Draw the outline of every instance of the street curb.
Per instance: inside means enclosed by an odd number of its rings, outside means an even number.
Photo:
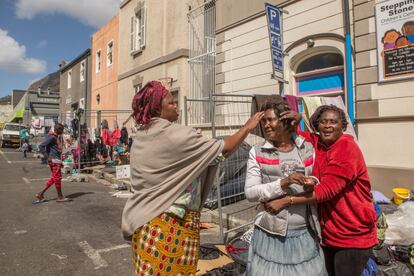
[[[128,191],[133,192],[132,186],[131,185],[130,180],[126,179],[116,179],[116,176],[110,173],[106,173],[99,170],[96,171],[99,171],[102,175],[103,179],[107,181],[112,184],[123,185],[125,185],[126,186]]]

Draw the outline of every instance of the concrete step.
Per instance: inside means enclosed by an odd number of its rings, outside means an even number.
[[[256,209],[257,203],[251,203],[245,199],[235,203],[222,207],[223,227],[229,229],[237,227],[253,222],[255,217],[257,213]],[[220,223],[219,216],[219,209],[210,210],[204,208],[202,212],[202,217],[207,220],[211,220],[205,222],[212,222],[218,224]]]

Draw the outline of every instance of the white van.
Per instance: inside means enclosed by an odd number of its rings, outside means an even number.
[[[7,145],[14,145],[12,144],[20,145],[20,136],[19,134],[20,130],[24,128],[22,125],[13,123],[4,123],[3,129],[1,130],[0,131],[0,147],[2,148],[6,146]]]

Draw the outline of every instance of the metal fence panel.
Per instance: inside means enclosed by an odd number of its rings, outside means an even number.
[[[207,1],[202,5],[194,9],[188,13],[189,31],[189,85],[190,97],[194,99],[209,99],[211,94],[215,91],[215,50],[216,41],[215,37],[216,17],[215,0]],[[198,102],[193,105],[189,119],[191,120],[190,124],[196,123],[198,124],[211,123],[211,107],[208,102]]]
[[[216,22],[215,0],[209,0],[188,12],[189,34],[189,97],[185,98],[184,109],[185,124],[197,128],[205,137],[220,138],[233,134],[239,130],[250,117],[252,95],[220,94],[215,93],[215,73],[216,42],[215,38]],[[262,138],[254,135],[249,135],[235,153],[220,164],[219,171],[212,191],[207,199],[206,207],[218,208],[221,236],[224,240],[224,233],[234,231],[241,228],[225,225],[223,217],[223,209],[238,201],[244,199],[244,190],[246,174],[246,166],[251,146],[262,141]],[[241,220],[249,221],[254,217],[255,211],[251,204],[242,204],[234,209]]]
[[[255,144],[262,142],[263,138],[255,135],[249,134],[244,143],[229,157],[219,165],[219,171],[216,180],[204,206],[213,209],[217,208],[219,213],[220,230],[222,235],[222,239],[224,239],[224,233],[228,233],[239,229],[245,225],[237,226],[229,225],[223,217],[223,209],[228,207],[234,203],[239,202],[245,198],[244,194],[244,190],[246,175],[246,167],[250,149]],[[187,107],[188,117],[195,116],[190,112],[201,103],[210,105],[210,110],[213,110],[210,123],[201,123],[194,118],[191,120],[186,120],[189,126],[199,129],[204,136],[219,139],[237,132],[251,116],[251,112],[252,96],[248,95],[220,94],[212,94],[210,99],[205,100],[186,98],[184,103]],[[232,212],[236,215],[239,220],[247,222],[247,226],[252,223],[252,219],[256,212],[254,204],[243,203],[232,208]]]

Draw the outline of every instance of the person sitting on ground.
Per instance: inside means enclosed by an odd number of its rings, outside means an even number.
[[[33,203],[38,203],[45,202],[44,194],[50,186],[54,184],[58,195],[57,202],[65,202],[70,200],[64,197],[62,191],[61,184],[62,176],[61,172],[62,164],[62,154],[63,142],[62,135],[64,127],[61,123],[56,123],[54,127],[54,132],[50,132],[45,139],[39,146],[40,151],[46,159],[51,171],[51,175],[46,183],[44,188],[40,192],[35,195],[38,200]]]
[[[246,275],[251,276],[282,275],[299,275],[320,276],[327,275],[325,268],[323,254],[319,245],[320,228],[315,204],[304,205],[290,206],[277,213],[273,213],[271,208],[266,210],[261,208],[255,219],[255,225],[248,255],[248,261]],[[314,150],[312,144],[306,141],[302,136],[296,135],[295,131],[288,121],[280,121],[281,113],[290,110],[286,101],[281,96],[276,96],[270,101],[265,102],[261,108],[265,113],[262,119],[262,125],[265,132],[266,140],[252,147],[248,158],[245,191],[245,196],[249,201],[263,203],[258,206],[270,200],[285,196],[289,197],[295,194],[302,194],[308,192],[303,187],[306,177],[312,174]]]
[[[223,140],[209,139],[197,133],[195,129],[175,123],[178,118],[177,106],[171,93],[159,81],[150,81],[134,96],[132,106],[134,119],[138,128],[131,150],[130,168],[131,172],[131,184],[135,192],[127,201],[122,215],[122,229],[124,238],[132,242],[132,253],[135,275],[196,275],[200,241],[200,209],[210,190],[215,178],[217,167],[215,163],[220,154],[227,156],[235,150],[256,126],[264,113],[257,113],[235,134],[227,137]]]
[[[371,197],[371,187],[367,169],[362,152],[352,136],[344,133],[347,126],[346,116],[343,110],[333,105],[323,105],[318,107],[310,119],[312,129],[317,133],[298,132],[314,145],[316,153],[316,159],[312,174],[319,179],[320,183],[314,187],[314,192],[304,196],[289,196],[271,201],[266,206],[276,212],[291,206],[299,206],[303,204],[318,203],[318,210],[322,236],[322,247],[324,252],[326,268],[330,276],[338,276],[361,275],[367,263],[368,259],[372,254],[372,249],[377,243],[376,216]],[[296,125],[301,119],[301,115],[293,110],[282,115],[281,120],[289,120],[293,119]]]

